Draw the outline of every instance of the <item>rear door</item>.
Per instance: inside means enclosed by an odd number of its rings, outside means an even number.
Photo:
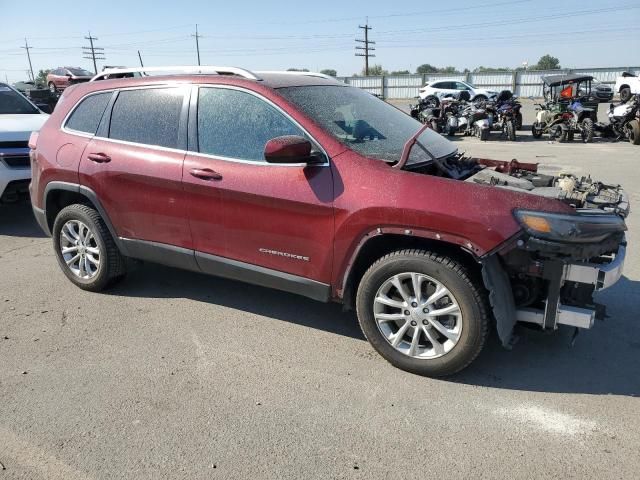
[[[186,116],[188,105],[188,90],[183,87],[171,87],[164,86],[127,89],[120,90],[112,102],[96,135],[84,151],[80,167],[80,181],[96,193],[107,213],[119,237],[134,240],[142,240],[187,248],[191,248],[191,239],[185,207],[181,181],[186,143]]]
[[[267,164],[264,159],[264,146],[269,139],[284,135],[310,136],[282,110],[263,97],[243,89],[202,86],[197,92],[198,106],[193,105],[190,116],[190,138],[195,140],[185,160],[184,180],[194,246],[197,251],[328,283],[330,279],[333,239],[333,189],[332,174],[328,164],[317,166]],[[198,259],[204,271],[208,270],[206,258]],[[210,178],[201,177],[203,171],[213,172]]]

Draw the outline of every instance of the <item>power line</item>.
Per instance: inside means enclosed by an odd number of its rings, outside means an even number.
[[[364,39],[356,39],[356,42],[363,43],[365,46],[356,46],[356,50],[355,56],[363,56],[365,59],[365,76],[369,75],[369,57],[375,57],[375,54],[371,54],[370,51],[375,51],[375,47],[369,46],[376,43],[374,41],[370,41],[368,37],[368,32],[373,28],[368,25],[368,18],[367,23],[363,26],[359,25],[359,29],[364,29]],[[363,49],[364,53],[357,53]]]
[[[35,78],[34,74],[31,60],[30,55],[30,48],[33,48],[28,45],[27,39],[25,37],[25,46],[20,48],[26,49],[30,70],[31,76],[31,80],[35,82]]]
[[[84,38],[90,42],[90,47],[82,47],[83,53],[83,58],[93,60],[94,70],[96,74],[98,73],[96,61],[97,59],[101,60],[105,60],[104,52],[104,48],[100,47],[95,47],[93,42],[99,38],[93,37],[89,31],[89,36]]]

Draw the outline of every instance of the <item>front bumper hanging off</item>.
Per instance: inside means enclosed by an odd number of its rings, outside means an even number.
[[[598,263],[577,262],[564,264],[559,262],[551,263],[548,268],[549,272],[549,290],[544,309],[522,308],[516,310],[516,321],[538,324],[545,329],[555,329],[559,324],[572,326],[580,328],[592,328],[596,315],[596,308],[572,305],[563,305],[561,301],[561,290],[569,281],[576,285],[584,285],[592,287],[594,292],[605,289],[613,285],[621,278],[626,255],[625,242],[619,246],[617,253],[607,257],[600,257]]]

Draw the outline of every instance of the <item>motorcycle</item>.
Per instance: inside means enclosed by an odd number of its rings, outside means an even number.
[[[522,115],[520,111],[521,105],[509,90],[503,90],[496,98],[494,102],[486,104],[492,129],[500,131],[507,136],[510,141],[516,141],[516,130],[520,129],[522,125]]]
[[[466,135],[472,135],[477,136],[480,140],[484,141],[488,140],[491,128],[491,121],[485,105],[481,102],[469,103],[464,104],[458,113],[457,119],[458,123],[458,131],[460,131]]]
[[[608,113],[609,125],[614,137],[618,139],[624,139],[635,145],[640,145],[640,95],[636,95],[631,100],[615,105],[611,102]]]

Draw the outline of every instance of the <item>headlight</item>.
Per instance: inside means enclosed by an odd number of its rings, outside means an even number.
[[[522,210],[517,210],[513,213],[521,226],[533,237],[555,241],[577,243],[588,243],[601,241],[614,233],[623,232],[627,229],[624,220],[617,215],[604,212],[579,210],[576,214],[561,214]]]

